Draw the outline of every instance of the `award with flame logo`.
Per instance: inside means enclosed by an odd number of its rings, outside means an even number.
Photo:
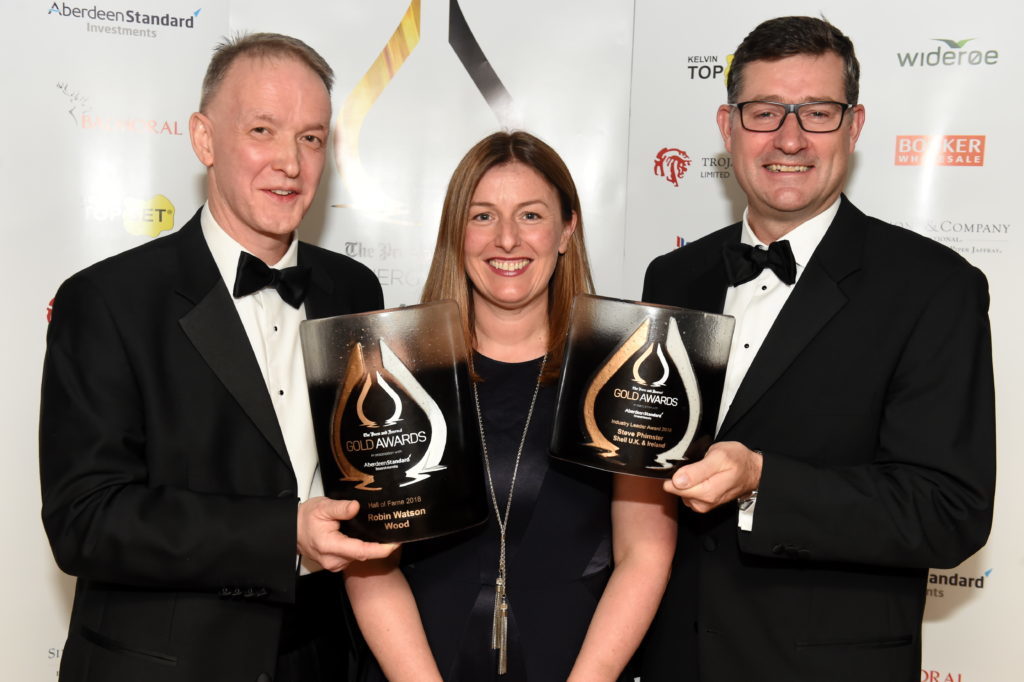
[[[554,457],[614,472],[667,479],[682,464],[700,459],[713,439],[734,323],[731,317],[659,305],[643,304],[581,294],[574,302],[559,388],[555,427],[551,448]]]
[[[473,414],[467,355],[456,303],[447,301],[397,309],[302,322],[301,337],[313,419],[325,492],[334,499],[358,499],[361,509],[355,518],[342,524],[344,531],[355,538],[385,542],[418,540],[445,534],[482,522],[487,516],[484,479],[475,430],[464,428],[464,420]]]

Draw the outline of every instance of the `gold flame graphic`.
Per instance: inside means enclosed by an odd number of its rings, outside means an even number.
[[[359,151],[360,131],[370,109],[418,44],[420,40],[420,0],[411,0],[397,27],[371,66],[346,99],[337,118],[334,144],[335,158],[338,170],[354,196],[360,197],[358,202],[398,209],[398,204],[383,192],[362,166]],[[346,207],[344,203],[334,207]]]
[[[371,487],[375,480],[374,476],[359,469],[349,461],[345,454],[341,441],[341,423],[344,411],[349,399],[359,380],[366,372],[363,354],[362,345],[357,343],[345,370],[345,376],[334,411],[331,428],[331,445],[335,460],[343,475],[341,480],[346,481],[357,482],[356,488],[367,490],[380,490],[380,487]]]

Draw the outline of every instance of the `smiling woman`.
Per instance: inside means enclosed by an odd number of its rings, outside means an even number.
[[[467,274],[473,285],[473,307],[478,349],[485,352],[488,346],[506,346],[509,353],[529,359],[546,350],[548,293],[548,285],[560,257],[566,250],[577,223],[577,214],[571,211],[569,220],[563,220],[558,197],[552,185],[528,165],[516,161],[490,168],[482,177],[472,198],[463,254]],[[527,326],[517,319],[514,328],[533,333],[529,339],[515,339],[496,332],[506,327],[501,318],[511,310],[518,317],[533,316],[537,323]]]
[[[350,566],[345,583],[359,623],[376,659],[362,675],[361,680],[596,681],[632,678],[623,671],[650,622],[665,586],[675,541],[674,509],[656,480],[617,476],[549,459],[556,391],[571,304],[575,294],[592,291],[579,198],[567,167],[550,146],[525,132],[494,133],[473,147],[456,168],[447,191],[434,258],[423,294],[423,300],[455,299],[461,305],[465,335],[473,353],[474,395],[491,507],[488,524],[450,536],[409,544],[398,559]]]

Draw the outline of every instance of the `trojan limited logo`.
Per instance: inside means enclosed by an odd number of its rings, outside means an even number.
[[[692,161],[688,154],[683,150],[665,147],[661,149],[656,156],[654,163],[654,171],[655,175],[663,177],[669,182],[677,187],[679,182],[683,177],[691,165]]]

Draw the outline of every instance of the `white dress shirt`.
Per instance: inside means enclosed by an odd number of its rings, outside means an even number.
[[[297,494],[300,502],[323,493],[298,326],[306,317],[304,304],[296,309],[284,302],[275,289],[265,288],[252,294],[233,299],[235,306],[260,368],[274,407],[297,483]],[[203,234],[229,294],[233,291],[240,252],[247,251],[231,238],[217,223],[206,204],[200,214]],[[273,268],[280,269],[297,265],[298,239],[294,238],[280,262],[268,265]],[[317,567],[310,562],[303,561],[302,574]]]
[[[838,212],[840,201],[838,198],[829,208],[787,233],[783,241],[789,241],[796,264],[796,280],[793,285],[784,284],[767,266],[755,279],[727,290],[723,312],[736,318],[716,430],[720,428],[739,388],[751,364],[809,260]],[[744,211],[741,243],[764,249],[769,247],[756,237],[748,221],[749,208]],[[744,530],[752,530],[755,503],[739,513],[739,527]]]

